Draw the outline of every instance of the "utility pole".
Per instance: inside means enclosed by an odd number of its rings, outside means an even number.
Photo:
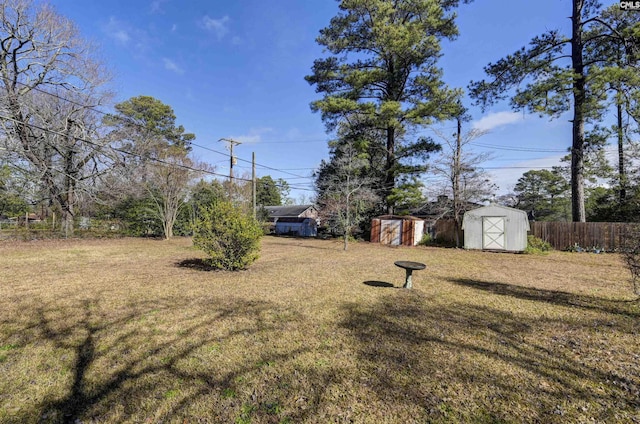
[[[231,139],[222,138],[218,140],[229,143],[227,147],[230,151],[230,159],[229,182],[229,197],[230,201],[233,201],[233,166],[236,160],[233,154],[233,149],[234,145],[238,145],[242,143]]]
[[[256,171],[255,156],[255,152],[252,152],[252,186],[253,214],[254,220],[257,216],[256,209],[257,208],[256,201],[257,194],[256,185]]]

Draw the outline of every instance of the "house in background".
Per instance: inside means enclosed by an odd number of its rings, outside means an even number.
[[[313,237],[317,235],[318,212],[314,205],[295,205],[293,206],[266,206],[262,208],[267,212],[269,222],[272,223],[271,229],[275,234],[282,235],[291,235],[305,237]]]

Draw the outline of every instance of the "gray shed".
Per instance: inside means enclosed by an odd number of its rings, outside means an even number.
[[[528,218],[525,211],[492,204],[468,211],[464,214],[462,228],[464,232],[464,248],[469,249],[495,250],[508,251],[524,251],[527,246],[527,233],[530,229]]]

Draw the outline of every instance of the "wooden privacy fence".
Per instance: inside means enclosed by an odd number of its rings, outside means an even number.
[[[624,223],[590,222],[585,223],[571,222],[546,222],[530,221],[530,234],[550,243],[555,250],[566,250],[575,246],[588,250],[595,248],[607,251],[620,250],[634,226],[640,225],[640,224]],[[438,241],[447,244],[455,244],[455,233],[453,220],[443,220],[427,223],[425,231]],[[460,244],[464,243],[463,231],[460,231]]]
[[[435,221],[427,221],[425,228],[425,233],[430,235],[432,239],[436,242],[447,245],[455,245],[456,239],[455,224],[452,219],[442,219]],[[459,229],[458,239],[461,247],[464,243],[463,232]]]
[[[565,250],[576,245],[583,249],[589,249],[596,248],[608,251],[618,250],[622,248],[626,238],[635,224],[623,223],[591,222],[545,222],[531,221],[530,224],[531,229],[529,234],[548,242],[557,250]]]

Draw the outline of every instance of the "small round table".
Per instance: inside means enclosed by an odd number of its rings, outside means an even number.
[[[403,288],[412,289],[412,272],[415,270],[421,270],[426,268],[426,264],[416,262],[408,261],[397,261],[393,263],[399,267],[405,269],[406,273],[406,277],[405,282]]]

